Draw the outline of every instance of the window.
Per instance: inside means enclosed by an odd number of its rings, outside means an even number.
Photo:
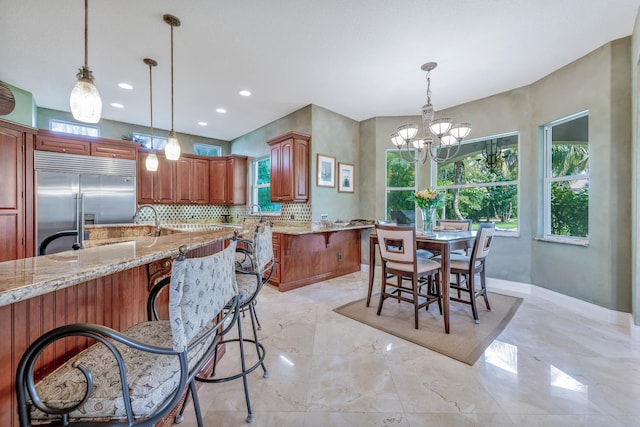
[[[257,159],[252,162],[252,203],[259,205],[263,213],[272,212],[281,213],[281,203],[275,203],[270,201],[270,157],[268,156],[263,158]]]
[[[221,156],[221,147],[209,144],[201,143],[193,143],[193,153],[198,155],[207,156]]]
[[[518,231],[518,203],[519,181],[518,149],[519,139],[518,133],[509,133],[469,141],[462,143],[458,152],[454,157],[438,165],[437,174],[437,186],[446,192],[444,219],[471,219],[476,229],[478,222],[495,222],[497,234],[506,235],[515,235]]]
[[[588,126],[588,110],[548,124],[544,126],[544,238],[555,240],[560,240],[584,242],[588,237],[589,180],[589,149]]]
[[[137,133],[132,133],[131,136],[132,141],[140,143],[144,147],[148,149],[163,150],[168,138],[154,135],[153,138],[153,142],[151,135],[147,134]]]
[[[385,211],[387,220],[394,220],[400,225],[415,225],[415,203],[408,200],[409,196],[416,191],[416,163],[404,161],[398,149],[388,149],[386,152],[386,183],[385,187],[386,197],[386,207]]]
[[[100,129],[98,126],[82,125],[76,123],[70,122],[60,121],[62,120],[51,119],[49,123],[49,127],[51,131],[68,133],[78,135],[96,137],[100,137]]]

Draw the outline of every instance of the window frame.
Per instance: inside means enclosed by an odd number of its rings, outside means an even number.
[[[250,204],[252,205],[257,204],[259,207],[259,199],[258,192],[260,188],[271,188],[271,181],[267,184],[257,184],[258,174],[258,167],[259,163],[266,160],[271,161],[270,155],[265,156],[259,157],[251,160],[250,174],[249,174],[251,186],[250,197]],[[270,204],[279,206],[279,211],[262,211],[262,216],[278,216],[282,214],[282,203],[274,202]]]
[[[73,135],[95,137],[100,137],[101,132],[101,128],[98,126],[84,124],[56,119],[49,119],[49,130],[60,133],[64,133]],[[66,130],[54,129],[56,124],[61,125],[67,129],[72,128],[76,128],[83,129],[88,131],[91,130],[95,131],[95,135],[90,132],[70,132]]]
[[[400,152],[400,149],[396,148],[387,148],[385,151],[384,181],[385,185],[384,192],[385,196],[384,217],[385,220],[392,220],[388,211],[388,191],[410,191],[414,192],[418,191],[419,175],[420,168],[418,162],[413,162],[414,172],[414,187],[388,187],[388,172],[387,168],[388,162],[388,154],[395,151],[402,160],[404,158]],[[416,207],[414,207],[414,219],[418,213]],[[415,149],[411,148],[410,150],[415,157]],[[415,218],[413,224],[415,227]]]
[[[579,112],[545,124],[541,126],[542,130],[543,148],[543,208],[543,231],[541,239],[555,242],[586,246],[589,242],[589,232],[586,237],[557,235],[551,233],[551,188],[553,183],[580,180],[586,180],[590,185],[590,162],[589,165],[589,173],[553,177],[552,164],[553,127],[575,120],[582,117],[589,117],[589,110],[584,110]],[[590,137],[587,143],[589,151],[589,156],[591,153]],[[589,191],[589,206],[590,204],[591,194]],[[587,213],[589,223],[589,207]]]
[[[521,214],[520,210],[521,204],[521,154],[521,136],[520,131],[511,131],[508,132],[480,137],[463,141],[460,145],[473,144],[484,141],[512,136],[517,136],[517,142],[518,170],[517,180],[505,181],[491,181],[479,183],[459,184],[455,184],[443,186],[436,185],[436,189],[444,191],[460,189],[498,187],[516,186],[518,211],[517,218],[517,227],[515,231],[510,231],[495,229],[495,236],[514,237],[519,237],[521,233]],[[435,178],[437,183],[438,170],[437,172],[438,163],[436,164]]]

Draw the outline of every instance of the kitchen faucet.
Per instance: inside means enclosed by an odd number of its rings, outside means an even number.
[[[156,227],[154,236],[159,236],[160,232],[160,220],[159,215],[157,209],[153,206],[149,204],[145,204],[138,206],[138,207],[133,217],[133,222],[135,223],[139,216],[140,211],[144,208],[150,208],[153,212],[155,216],[155,223]]]
[[[253,204],[249,206],[248,214],[250,215],[254,215],[255,211],[253,208],[256,206],[259,217],[259,222],[262,222],[263,218],[262,214],[262,210],[259,204]]]

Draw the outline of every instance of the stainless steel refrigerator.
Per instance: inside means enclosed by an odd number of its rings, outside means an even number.
[[[36,202],[35,208],[36,222],[36,250],[39,255],[54,253],[74,249],[79,249],[84,238],[84,225],[89,224],[101,224],[132,223],[136,207],[136,162],[132,160],[114,159],[102,157],[75,155],[42,151],[36,151],[34,158]]]

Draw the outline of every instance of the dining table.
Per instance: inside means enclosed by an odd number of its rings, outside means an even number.
[[[442,297],[442,314],[444,317],[445,333],[450,334],[449,312],[450,255],[453,250],[460,249],[467,249],[473,247],[476,235],[476,231],[449,230],[439,231],[435,231],[431,233],[416,230],[416,248],[439,252],[441,256],[440,263],[441,263]],[[370,241],[369,250],[369,284],[366,305],[368,307],[370,303],[374,281],[374,276],[376,259],[375,254],[378,238],[374,231],[369,236]]]

